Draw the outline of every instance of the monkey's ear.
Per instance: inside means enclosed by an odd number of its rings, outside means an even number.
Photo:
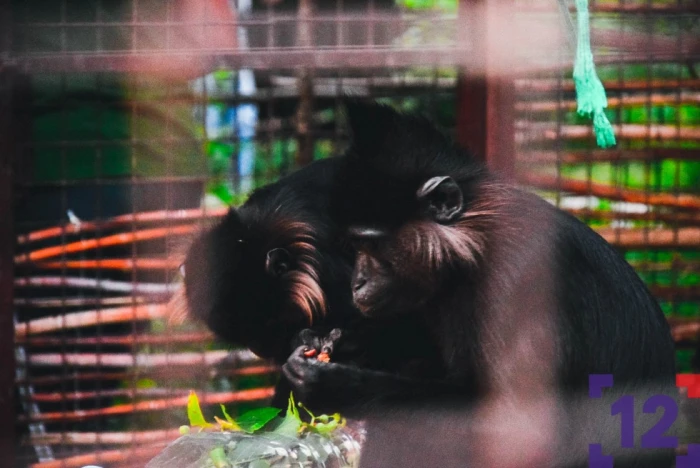
[[[353,98],[345,98],[344,105],[346,112],[346,116],[353,143],[356,147],[364,149],[368,147],[375,147],[379,145],[383,142],[386,135],[391,131],[393,123],[398,115],[395,110],[385,105],[370,101]]]
[[[463,194],[458,184],[449,176],[432,177],[423,184],[417,192],[417,198],[422,211],[433,219],[439,223],[447,223],[452,221],[459,216],[463,208]]]
[[[289,252],[282,248],[276,248],[269,251],[266,257],[265,268],[268,274],[274,277],[278,277],[292,269],[292,258]]]

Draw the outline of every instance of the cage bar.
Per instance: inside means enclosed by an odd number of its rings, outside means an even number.
[[[15,433],[15,385],[14,310],[13,300],[14,294],[14,269],[13,252],[15,243],[14,236],[14,204],[13,191],[15,182],[13,177],[15,148],[11,139],[14,132],[13,113],[12,107],[14,102],[13,75],[10,71],[0,69],[0,217],[3,221],[3,226],[0,230],[0,364],[0,418],[8,422],[0,427],[0,456],[12,466],[14,465],[16,440]]]

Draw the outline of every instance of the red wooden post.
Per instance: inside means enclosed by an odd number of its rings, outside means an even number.
[[[497,72],[505,67],[496,67],[502,58],[501,51],[490,42],[497,32],[489,30],[490,25],[504,24],[503,15],[513,11],[515,7],[513,0],[460,0],[459,23],[461,39],[472,45],[477,65],[474,69],[464,69],[460,71],[457,93],[457,133],[459,142],[472,150],[479,159],[506,178],[514,180],[515,174],[515,94],[513,78]],[[489,21],[496,14],[501,16],[499,21]]]

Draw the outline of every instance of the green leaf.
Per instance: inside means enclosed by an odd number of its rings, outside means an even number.
[[[225,422],[217,418],[216,417],[217,421],[222,428],[225,429],[239,431],[244,429],[228,414],[224,405],[220,403],[220,407],[224,416],[226,420]]]
[[[136,383],[136,388],[139,389],[145,389],[156,388],[157,384],[154,380],[150,379],[139,379]]]
[[[285,416],[280,424],[273,432],[279,434],[295,437],[298,435],[299,430],[302,426],[302,422],[292,394],[291,392],[287,410]]]
[[[300,402],[299,402],[298,406],[304,409],[308,413],[311,418],[311,422],[308,424],[303,424],[304,429],[322,435],[327,436],[337,429],[344,426],[346,423],[345,419],[338,413],[328,416],[327,414],[316,416]]]
[[[260,429],[276,417],[282,410],[278,408],[267,407],[252,410],[245,413],[238,418],[236,422],[244,432],[252,433]]]
[[[289,416],[291,416],[298,420],[300,424],[302,421],[296,404],[292,392],[290,392],[290,395],[288,403],[287,414]]]
[[[235,422],[235,421],[230,422],[221,419],[216,416],[214,416],[216,423],[220,425],[219,426],[222,431],[239,431],[242,429]]]
[[[187,413],[190,425],[196,427],[200,427],[204,428],[212,425],[206,421],[203,415],[198,398],[195,392],[191,391],[188,399],[187,408]]]
[[[337,429],[344,426],[345,422],[343,418],[337,413],[330,416],[326,415],[322,415],[316,418],[313,427],[316,432],[322,435],[328,435]]]
[[[210,458],[213,463],[214,467],[219,468],[225,468],[229,466],[229,465],[226,459],[226,455],[223,447],[216,447],[209,454]]]
[[[228,414],[224,405],[220,403],[220,407],[222,411],[222,413],[227,421],[231,423],[234,423],[234,421],[232,417]]]

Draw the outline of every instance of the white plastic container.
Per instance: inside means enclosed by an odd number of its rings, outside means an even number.
[[[364,439],[364,430],[358,423],[351,426],[337,429],[327,436],[312,433],[297,437],[268,432],[260,432],[253,434],[238,432],[203,432],[184,435],[174,441],[148,463],[145,468],[321,468],[355,468],[359,466],[360,447]]]

